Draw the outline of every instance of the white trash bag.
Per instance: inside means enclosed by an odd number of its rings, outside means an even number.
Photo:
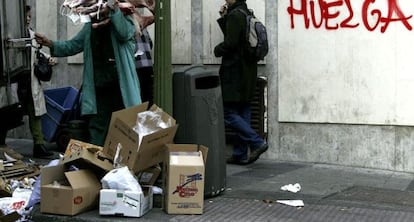
[[[104,189],[110,189],[125,190],[140,191],[142,192],[141,186],[139,185],[138,181],[133,175],[130,171],[127,166],[125,166],[120,168],[114,169],[110,171],[101,179],[102,187]]]

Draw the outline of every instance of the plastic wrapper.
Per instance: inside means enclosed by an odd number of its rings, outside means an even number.
[[[101,179],[102,187],[104,189],[128,190],[137,191],[141,191],[142,193],[142,189],[138,181],[133,175],[128,168],[128,167],[125,166],[120,168],[114,169],[110,171]]]
[[[22,212],[27,205],[27,199],[23,198],[15,197],[2,197],[4,198],[0,198],[0,209],[4,215],[11,214],[9,213],[16,212],[22,215]]]
[[[162,109],[158,107],[155,111],[147,111],[141,112],[137,114],[137,123],[134,129],[138,134],[139,136],[139,145],[141,144],[142,138],[146,135],[153,133],[161,129],[164,129],[172,126],[172,122],[170,118],[166,121],[165,122],[162,118],[163,111]]]

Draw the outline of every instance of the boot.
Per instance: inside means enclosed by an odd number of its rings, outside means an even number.
[[[35,144],[33,150],[33,157],[38,158],[42,158],[49,157],[53,155],[53,152],[48,151],[44,145],[45,144]]]

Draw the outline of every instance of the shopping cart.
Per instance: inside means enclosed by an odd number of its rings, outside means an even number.
[[[70,139],[76,139],[86,141],[88,138],[88,133],[86,121],[83,120],[80,116],[80,103],[81,91],[73,87],[69,86],[69,87],[50,89],[44,91],[46,103],[47,113],[42,116],[42,130],[45,140],[49,142],[56,142],[59,150],[64,151]]]

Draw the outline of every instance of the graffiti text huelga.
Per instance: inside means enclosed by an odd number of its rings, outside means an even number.
[[[363,0],[360,15],[355,13],[355,7],[350,0],[333,0],[329,1],[323,0],[304,0],[298,1],[290,0],[290,4],[287,9],[290,16],[291,29],[294,29],[296,22],[301,22],[302,17],[306,29],[312,28],[329,30],[348,29],[354,29],[359,27],[363,27],[369,31],[374,31],[379,29],[381,33],[385,33],[390,24],[395,23],[402,23],[406,29],[411,31],[412,27],[409,21],[412,17],[412,15],[406,15],[398,4],[398,0]],[[386,1],[387,8],[380,9],[375,3],[378,1]]]

